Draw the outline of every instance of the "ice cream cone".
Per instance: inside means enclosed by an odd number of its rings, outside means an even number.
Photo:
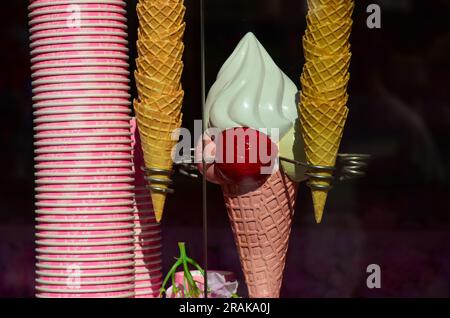
[[[300,118],[305,145],[305,151],[308,164],[315,165],[334,167],[348,112],[346,105],[346,99],[336,102],[328,102],[324,101],[318,102],[302,95],[300,107]],[[309,183],[312,189],[312,194],[316,220],[319,224],[322,219],[324,209],[328,191],[315,189],[314,186],[325,187],[331,186],[331,181],[324,179],[311,179]],[[330,172],[320,172],[319,176],[331,176]]]
[[[331,6],[323,5],[315,8],[309,11],[307,15],[307,19],[308,23],[314,25],[318,25],[330,23],[336,23],[337,21],[341,21],[346,20],[350,18],[353,12],[354,6],[353,2],[344,1],[337,6]]]
[[[348,20],[341,23],[333,23],[325,24],[318,26],[315,25],[308,28],[305,33],[305,37],[317,47],[323,50],[327,50],[333,52],[340,48],[348,43],[349,38],[352,25],[352,20]]]
[[[349,75],[347,77],[340,82],[336,83],[335,87],[327,89],[319,89],[313,86],[306,80],[305,80],[303,76],[301,78],[302,90],[302,94],[308,97],[319,99],[332,102],[346,98],[346,91],[348,83]]]
[[[148,98],[140,100],[141,101],[136,100],[134,101],[135,108],[139,108],[143,111],[148,110],[156,110],[163,114],[167,115],[174,119],[179,117],[181,113],[181,108],[183,100],[184,95],[184,91],[181,90],[176,93],[172,95],[159,94],[155,93],[148,96]]]
[[[135,107],[139,130],[141,135],[141,143],[144,155],[145,167],[149,169],[156,169],[165,171],[168,173],[152,173],[151,176],[163,181],[155,183],[150,181],[150,185],[156,186],[163,189],[167,189],[169,184],[164,181],[170,181],[170,171],[172,170],[173,162],[172,151],[178,140],[176,130],[177,128],[181,127],[181,123],[182,115],[180,114],[175,122],[170,114],[159,114],[155,112],[154,116],[149,115],[149,109],[137,106],[139,104],[135,102]],[[151,195],[156,218],[158,222],[161,220],[165,203],[166,193],[152,190]]]
[[[347,79],[348,75],[348,69],[349,67],[351,54],[345,54],[347,55],[335,56],[329,56],[317,58],[306,62],[304,66],[304,77],[308,84],[318,90],[324,90],[332,88],[342,81]]]
[[[152,41],[138,40],[137,45],[138,55],[144,57],[144,56],[162,58],[170,57],[176,60],[180,60],[183,54],[184,46],[183,42],[177,41],[172,41],[162,40]]]
[[[139,57],[136,61],[137,68],[140,73],[145,76],[150,77],[162,83],[169,84],[176,83],[180,82],[183,69],[183,62],[180,60],[169,58],[171,57],[163,58],[162,57],[156,58],[151,56],[147,57]]]
[[[141,136],[146,169],[150,174],[151,195],[157,221],[161,220],[168,187],[173,164],[172,151],[178,140],[176,130],[181,127],[182,116],[181,109],[184,94],[180,82],[183,69],[182,57],[184,46],[182,39],[186,25],[183,21],[186,9],[182,0],[155,0],[151,1],[140,1],[137,7],[139,22],[137,47],[139,56],[136,60],[137,70],[135,74],[138,98],[134,103],[138,125]]]
[[[166,31],[166,30],[175,28],[182,24],[184,19],[185,11],[185,6],[179,3],[173,2],[163,2],[159,4],[154,3],[145,6],[140,3],[137,6],[137,12],[139,20],[140,25],[147,27],[152,30],[156,32]]]
[[[158,32],[152,29],[148,29],[140,28],[138,30],[138,37],[139,39],[155,41],[161,40],[172,41],[181,41],[184,34],[185,29],[186,25],[184,22],[183,24],[175,28],[164,30],[165,31]]]
[[[305,59],[308,61],[326,56],[338,56],[345,55],[350,53],[350,47],[349,43],[345,44],[344,45],[339,47],[335,47],[334,49],[328,48],[323,49],[310,42],[307,38],[303,37],[303,46]]]
[[[171,84],[164,83],[152,77],[145,76],[139,73],[140,72],[135,72],[135,76],[138,93],[140,97],[143,96],[146,98],[155,92],[162,94],[173,95],[181,89],[181,85],[179,82],[169,83]]]
[[[254,188],[232,184],[221,185],[231,225],[248,289],[250,298],[275,298],[279,297],[283,276],[285,261],[295,204],[297,184],[292,182],[283,172],[279,171],[267,179],[263,185]]]

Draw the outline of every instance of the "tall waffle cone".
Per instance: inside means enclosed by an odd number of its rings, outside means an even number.
[[[142,40],[146,40],[157,41],[161,40],[172,41],[181,41],[183,37],[186,25],[184,22],[183,24],[175,28],[171,28],[163,31],[157,32],[156,30],[148,28],[139,28],[138,31],[138,38]]]
[[[307,18],[308,23],[312,25],[318,25],[331,23],[335,23],[341,21],[350,19],[353,12],[354,7],[354,3],[349,1],[339,1],[339,5],[321,5],[313,7],[308,13]]]
[[[152,56],[146,56],[144,57],[140,57],[136,59],[136,63],[138,71],[146,77],[150,77],[158,81],[169,85],[171,84],[180,82],[183,69],[183,61],[175,59],[169,57],[165,58],[161,57],[156,58]]]
[[[181,60],[184,50],[184,46],[183,42],[178,41],[174,41],[160,40],[152,41],[138,40],[137,45],[138,55],[142,57],[148,57],[165,58],[169,57],[176,60]]]
[[[176,93],[172,95],[167,95],[154,93],[150,95],[147,99],[139,100],[134,100],[134,107],[141,109],[140,112],[148,112],[149,115],[153,112],[157,111],[161,114],[165,114],[171,118],[172,121],[179,117],[181,113],[182,103],[184,95],[184,91],[181,90]]]
[[[139,20],[140,25],[155,31],[156,32],[166,31],[167,29],[171,29],[176,28],[182,24],[186,10],[185,6],[179,3],[166,1],[162,2],[162,0],[160,4],[152,3],[148,5],[144,5],[140,3],[137,6],[137,12]]]
[[[222,185],[223,194],[236,244],[249,293],[250,298],[279,298],[282,281],[287,250],[295,204],[297,185],[281,172],[279,171],[267,179],[265,183],[255,189],[237,185]]]
[[[142,141],[145,163],[148,172],[153,180],[149,180],[152,190],[151,194],[156,217],[159,222],[162,216],[166,195],[165,191],[157,191],[167,189],[173,164],[172,151],[178,140],[174,134],[174,130],[181,127],[182,115],[181,110],[184,93],[180,82],[183,69],[182,57],[184,45],[182,40],[186,26],[184,22],[185,8],[183,0],[141,0],[137,6],[137,11],[139,22],[137,47],[139,56],[136,60],[137,69],[135,75],[138,98],[134,103],[137,118]],[[155,169],[163,170],[167,173],[155,173]]]
[[[342,81],[347,80],[351,54],[347,54],[340,56],[328,56],[314,59],[307,62],[304,66],[304,71],[303,76],[310,86],[314,87],[318,90],[326,90],[334,87]]]
[[[349,37],[351,32],[352,24],[352,20],[346,20],[340,23],[332,23],[321,25],[315,25],[311,26],[307,29],[305,33],[305,37],[316,46],[321,49],[327,51],[333,52],[348,43]]]
[[[138,92],[140,98],[147,98],[156,92],[156,93],[163,94],[172,95],[178,92],[181,88],[180,82],[175,82],[168,84],[169,83],[164,83],[152,77],[146,76],[142,74],[137,71],[135,74],[136,84]]]
[[[345,123],[348,113],[345,100],[332,103],[324,101],[318,102],[306,97],[302,94],[300,108],[300,118],[305,146],[305,151],[308,164],[334,167],[339,147],[342,137]],[[309,181],[312,186],[312,194],[316,220],[319,224],[322,218],[328,191],[314,189],[313,185],[324,186],[330,186],[330,182],[313,179]],[[330,176],[330,173],[318,173],[323,176]]]
[[[181,113],[176,120],[170,114],[155,113],[156,117],[151,115],[146,108],[137,106],[138,104],[135,100],[135,108],[139,131],[141,136],[141,144],[144,156],[145,166],[148,169],[160,169],[168,172],[166,173],[151,173],[152,177],[163,180],[170,180],[170,174],[173,166],[172,151],[178,140],[177,136],[174,132],[177,128],[181,127]],[[168,194],[152,190],[151,195],[156,218],[159,223],[163,213],[166,196]],[[158,183],[152,182],[148,184],[164,189],[168,189],[168,184],[163,181]]]
[[[344,4],[352,2],[353,1],[347,0],[307,0],[308,6],[311,9],[309,10],[323,6],[328,6],[332,8],[336,8],[343,4],[344,2]]]
[[[320,58],[326,56],[340,56],[345,55],[350,53],[350,46],[348,42],[342,46],[321,48],[311,42],[305,37],[303,37],[303,45],[305,60],[309,61]]]
[[[334,102],[346,98],[347,94],[346,92],[349,78],[349,73],[346,77],[342,82],[336,82],[334,87],[327,89],[319,89],[314,86],[309,86],[311,85],[308,81],[304,79],[303,74],[301,78],[302,90],[302,94],[308,97],[325,100],[326,101]]]

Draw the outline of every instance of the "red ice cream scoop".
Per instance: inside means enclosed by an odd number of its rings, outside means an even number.
[[[255,184],[264,182],[272,173],[278,153],[278,148],[266,134],[251,128],[243,127],[238,127],[225,130],[214,141],[216,144],[215,163],[214,168],[217,175],[224,183],[243,184]]]

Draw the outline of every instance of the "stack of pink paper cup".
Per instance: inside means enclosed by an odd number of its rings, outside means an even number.
[[[131,120],[131,128],[133,135],[133,140],[135,179],[134,214],[135,228],[135,298],[152,298],[159,297],[160,289],[162,285],[162,255],[161,253],[162,243],[160,224],[156,221],[149,191],[142,168],[144,163],[140,140],[135,118]]]
[[[134,231],[134,173],[131,142],[129,81],[125,0],[33,0],[29,6],[35,139],[36,183],[36,249],[37,253],[36,282],[37,297],[108,297],[115,298],[134,297],[134,282],[135,278],[134,257],[135,242]]]

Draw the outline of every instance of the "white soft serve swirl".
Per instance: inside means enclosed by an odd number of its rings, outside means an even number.
[[[214,127],[222,130],[235,127],[248,127],[259,130],[266,127],[270,137],[270,128],[279,128],[279,138],[282,138],[291,127],[298,116],[296,102],[297,87],[281,70],[275,63],[253,33],[247,33],[239,43],[234,51],[224,64],[218,74],[216,81],[209,91],[205,107],[205,118],[208,127]]]

